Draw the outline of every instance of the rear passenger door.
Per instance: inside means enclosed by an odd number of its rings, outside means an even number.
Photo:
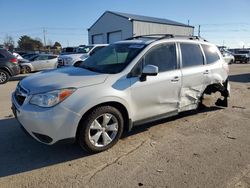
[[[45,63],[43,68],[46,69],[52,69],[56,68],[57,60],[57,56],[53,55],[48,55],[46,63]]]
[[[45,58],[47,58],[43,55],[40,55],[36,57],[36,59],[35,57],[31,63],[34,68],[35,71],[42,70],[43,69],[43,65],[45,62]]]
[[[183,81],[182,82],[182,87],[180,97],[180,111],[195,109],[197,106],[201,95],[206,86],[206,82],[209,72],[209,71],[206,67],[204,61],[204,57],[203,53],[199,44],[195,43],[179,43],[180,52],[181,56],[181,69]]]
[[[174,43],[166,43],[160,44],[151,48],[138,63],[134,68],[135,70],[139,67],[142,67],[148,65],[154,65],[159,68],[159,72],[157,76],[147,76],[146,81],[140,81],[139,76],[130,78],[131,80],[131,97],[133,113],[135,121],[144,120],[149,118],[153,118],[159,116],[167,116],[177,114],[178,110],[178,106],[180,90],[181,86],[181,72],[178,66],[176,44]]]
[[[217,79],[219,78],[212,76],[218,74],[220,75],[223,75],[224,71],[222,73],[222,64],[217,62],[221,60],[219,54],[218,55],[219,51],[218,48],[215,46],[213,45],[203,44],[200,46],[202,46],[206,61],[206,70],[210,71],[209,72],[208,76],[209,76],[207,80],[207,84],[211,84],[217,82]]]

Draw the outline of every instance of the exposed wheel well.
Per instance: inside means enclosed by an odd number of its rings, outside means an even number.
[[[73,66],[78,67],[80,63],[84,62],[82,61],[78,60],[80,61],[76,61],[73,65]]]
[[[104,102],[106,103],[102,103],[95,106],[88,110],[82,117],[78,125],[76,133],[76,140],[78,140],[79,136],[79,130],[81,122],[96,108],[102,106],[111,106],[115,108],[120,111],[123,117],[124,121],[124,128],[123,132],[125,132],[129,131],[129,117],[128,112],[125,106],[118,102]]]
[[[211,95],[211,94],[216,92],[220,92],[220,93],[223,98],[224,99],[218,98],[218,99],[215,104],[218,106],[226,107],[228,106],[228,102],[229,92],[227,87],[228,85],[228,80],[226,80],[223,84],[219,83],[215,83],[207,86],[202,95],[200,99],[199,106],[198,108],[202,107],[202,103],[204,94],[206,94]]]

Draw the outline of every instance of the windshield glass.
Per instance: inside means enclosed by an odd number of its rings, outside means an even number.
[[[85,47],[80,47],[77,49],[77,53],[87,53],[94,47],[92,46],[83,46]]]
[[[126,43],[124,44],[113,44],[103,48],[95,53],[93,56],[91,56],[83,62],[80,66],[81,67],[96,72],[112,74],[118,73],[122,71],[142,50],[145,46],[144,44],[136,44]]]

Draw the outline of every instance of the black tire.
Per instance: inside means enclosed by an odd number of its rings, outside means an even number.
[[[31,68],[29,66],[25,65],[24,65],[22,66],[21,67],[21,73],[23,74],[30,73],[31,72]]]
[[[79,144],[82,148],[88,152],[92,153],[96,153],[104,151],[110,148],[117,143],[123,132],[124,126],[124,120],[122,115],[119,110],[111,106],[100,106],[91,111],[80,123],[78,133],[78,140]],[[94,145],[93,140],[92,138],[92,143],[90,139],[91,131],[95,131],[96,130],[90,129],[90,128],[93,122],[99,118],[101,118],[106,114],[110,114],[113,122],[113,118],[116,120],[117,124],[117,129],[115,137],[113,138],[111,142],[104,146],[98,146]],[[100,139],[104,144],[103,131],[103,129],[100,137],[99,135],[98,141]],[[97,135],[97,133],[102,131],[99,131],[97,129],[95,134],[94,132],[93,135]],[[103,124],[98,124],[103,127]],[[109,135],[111,139],[112,136]],[[95,143],[98,144],[98,142]]]
[[[7,71],[0,69],[0,84],[4,84],[9,81],[10,77],[9,73]]]

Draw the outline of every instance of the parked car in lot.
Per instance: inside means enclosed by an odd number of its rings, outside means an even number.
[[[32,137],[40,142],[50,145],[65,139],[75,139],[81,147],[91,152],[100,152],[110,148],[118,141],[124,131],[130,130],[134,126],[176,115],[181,112],[198,108],[202,102],[203,94],[209,94],[219,91],[222,96],[217,100],[216,105],[227,106],[227,99],[229,95],[228,67],[216,46],[197,37],[177,37],[170,35],[136,37],[132,39],[114,43],[98,51],[78,67],[68,67],[40,73],[27,77],[20,82],[12,95],[13,111],[19,122]]]
[[[232,52],[229,51],[224,48],[219,48],[224,60],[225,60],[226,63],[231,64],[235,62],[235,58]]]
[[[108,45],[106,44],[97,44],[93,45],[83,46],[82,47],[78,49],[77,53],[73,53],[69,54],[61,55],[58,57],[58,69],[59,67],[70,66],[78,66],[79,64],[90,56],[97,52],[99,50]]]
[[[246,63],[248,63],[250,60],[250,51],[248,50],[241,50],[237,51],[234,55],[235,59],[235,62]]]
[[[18,75],[20,73],[20,69],[18,64],[17,62],[17,58],[11,54],[11,53],[4,49],[0,49],[0,84],[4,84],[4,83],[8,82],[9,78],[13,76]]]
[[[22,74],[23,73],[27,73],[31,72],[44,70],[51,69],[55,69],[57,66],[57,55],[45,54],[38,54],[40,55],[36,55],[31,58],[30,59],[28,62],[25,62],[20,64]]]

